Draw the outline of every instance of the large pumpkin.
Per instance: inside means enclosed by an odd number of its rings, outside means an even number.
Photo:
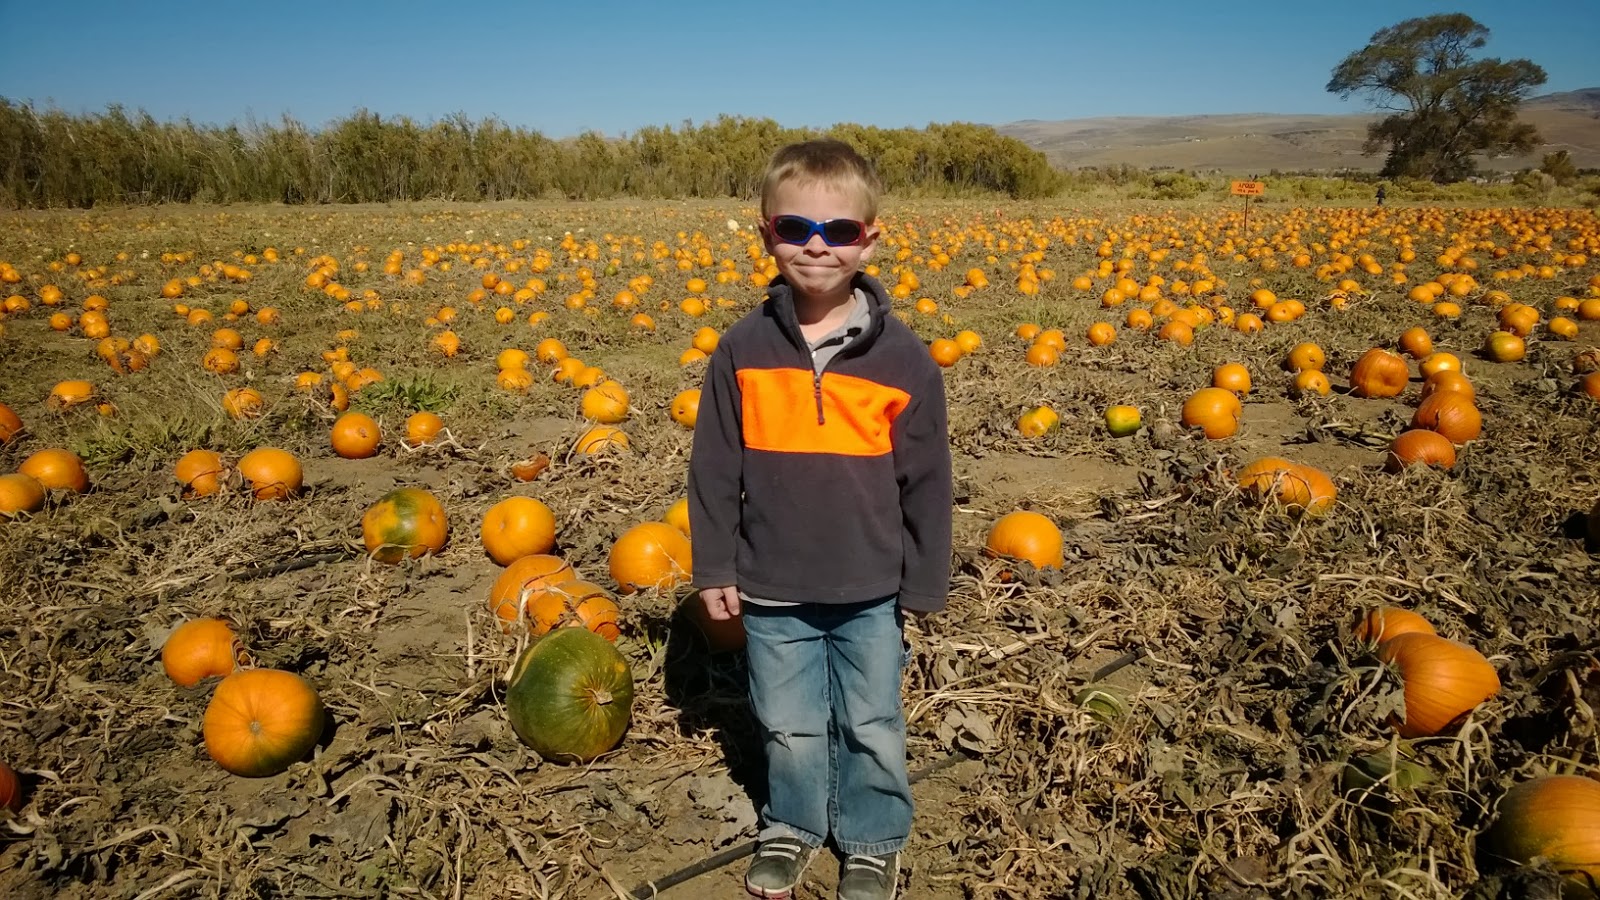
[[[629,394],[620,383],[613,381],[606,381],[587,390],[582,397],[580,404],[581,413],[586,419],[603,424],[614,424],[625,420],[629,413]]]
[[[161,655],[164,671],[177,684],[183,687],[193,687],[205,678],[232,674],[241,660],[243,649],[228,623],[220,619],[208,618],[188,621],[178,626],[163,644]]]
[[[1463,444],[1481,437],[1482,427],[1482,416],[1471,397],[1459,391],[1446,391],[1433,394],[1421,402],[1410,425],[1414,429],[1434,430],[1454,444]]]
[[[627,731],[634,693],[633,676],[627,662],[609,641],[585,629],[560,627],[525,649],[513,669],[505,700],[509,720],[521,740],[547,760],[563,762],[587,762],[615,748]]]
[[[34,476],[18,472],[0,475],[0,519],[23,513],[32,513],[42,508],[46,499],[46,489]]]
[[[988,533],[984,549],[985,556],[1024,560],[1039,568],[1059,567],[1064,564],[1063,537],[1058,526],[1046,516],[1032,511],[1014,511],[998,519]]]
[[[1448,438],[1432,430],[1421,428],[1414,428],[1399,434],[1392,442],[1386,457],[1386,471],[1397,472],[1414,464],[1449,470],[1456,464],[1456,449]]]
[[[174,475],[182,488],[182,496],[192,498],[205,497],[218,493],[229,470],[219,453],[205,449],[189,450],[175,465]]]
[[[35,478],[47,490],[67,490],[79,493],[89,490],[89,478],[81,460],[73,451],[60,448],[46,448],[36,452],[22,462],[17,471]]]
[[[300,490],[303,480],[303,469],[297,457],[285,450],[269,447],[260,447],[244,455],[237,464],[237,469],[249,484],[255,498],[260,500],[285,499],[295,494]]]
[[[1497,819],[1485,836],[1485,844],[1491,854],[1512,862],[1525,864],[1540,856],[1567,879],[1562,897],[1592,899],[1600,896],[1600,781],[1576,775],[1555,775],[1537,778],[1517,785],[1506,792],[1499,802]]]
[[[1378,649],[1379,660],[1396,665],[1404,687],[1405,718],[1397,725],[1400,736],[1407,738],[1434,736],[1442,732],[1481,703],[1498,693],[1500,684],[1496,670],[1476,649],[1433,634],[1407,633],[1385,640]]]
[[[252,669],[233,673],[219,682],[203,717],[203,737],[208,754],[227,771],[246,777],[263,777],[279,774],[307,754],[322,736],[325,712],[322,701],[312,686],[295,673],[271,669]]]
[[[689,539],[666,522],[641,522],[623,533],[612,546],[609,556],[609,572],[623,594],[652,587],[665,588],[690,580],[692,569],[692,549]]]
[[[1357,397],[1384,398],[1397,396],[1405,389],[1410,377],[1409,369],[1403,357],[1381,348],[1372,348],[1365,353],[1353,367],[1350,378],[1352,391]]]
[[[1355,630],[1356,638],[1366,644],[1377,645],[1403,634],[1413,633],[1436,634],[1435,630],[1431,623],[1418,613],[1399,607],[1378,607],[1365,612]]]
[[[448,535],[448,520],[442,504],[428,491],[416,488],[399,488],[388,493],[366,511],[362,520],[363,538],[369,554],[379,562],[396,563],[407,557],[419,557],[426,553],[434,553],[444,548]]]

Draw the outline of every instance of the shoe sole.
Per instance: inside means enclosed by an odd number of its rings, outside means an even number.
[[[789,900],[793,893],[794,887],[779,889],[766,889],[755,886],[746,881],[745,888],[749,895],[767,900]],[[813,848],[805,860],[796,876],[795,884],[797,885],[810,865],[814,860],[819,848]]]

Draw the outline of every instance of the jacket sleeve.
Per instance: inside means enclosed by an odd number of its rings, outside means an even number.
[[[924,380],[925,386],[895,420],[894,450],[896,474],[901,497],[903,561],[899,605],[915,612],[935,612],[944,608],[947,600],[951,569],[952,515],[952,476],[943,375],[929,362],[930,375]]]
[[[713,351],[702,390],[690,460],[687,491],[692,545],[692,584],[698,588],[736,586],[736,539],[741,511],[743,446],[741,401],[730,353],[725,344]]]

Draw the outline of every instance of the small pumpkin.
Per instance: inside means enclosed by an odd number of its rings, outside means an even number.
[[[686,428],[693,430],[697,422],[698,410],[701,398],[701,389],[691,388],[682,391],[675,396],[670,405],[670,416],[673,421]]]
[[[10,406],[0,402],[0,445],[4,445],[9,443],[22,433],[25,425]]]
[[[1401,737],[1414,738],[1438,735],[1482,703],[1499,693],[1500,683],[1495,668],[1474,648],[1432,634],[1411,633],[1389,638],[1378,647],[1379,660],[1396,666],[1404,686],[1405,717],[1396,725]]]
[[[419,557],[427,553],[436,553],[444,547],[448,537],[448,518],[443,506],[431,492],[417,488],[398,488],[383,496],[364,513],[362,520],[363,539],[369,554],[377,561],[395,564],[408,557]]]
[[[413,414],[405,420],[406,438],[406,443],[413,447],[422,446],[432,441],[444,427],[443,419],[435,413],[427,411],[422,411]]]
[[[1482,430],[1482,416],[1471,398],[1460,392],[1446,391],[1431,395],[1420,404],[1413,417],[1411,424],[1412,429],[1427,429],[1437,432],[1454,444],[1458,445],[1480,438]]]
[[[1450,392],[1460,392],[1470,400],[1475,400],[1476,391],[1470,379],[1460,371],[1446,369],[1436,372],[1425,379],[1420,396],[1421,401],[1437,393]]]
[[[574,569],[564,560],[549,554],[535,554],[515,560],[499,576],[491,587],[488,603],[490,609],[501,620],[503,628],[525,617],[528,596],[551,585],[575,579]]]
[[[243,648],[227,621],[215,618],[189,620],[177,627],[163,644],[161,653],[163,668],[168,677],[181,687],[192,688],[205,678],[230,675],[245,660]]]
[[[1386,456],[1385,469],[1390,472],[1398,472],[1412,465],[1420,465],[1447,470],[1455,466],[1456,454],[1454,444],[1443,435],[1429,429],[1413,428],[1402,433],[1393,440]]]
[[[682,533],[687,537],[691,535],[691,530],[688,507],[688,500],[685,496],[674,502],[663,515],[662,520]]]
[[[1307,369],[1296,373],[1291,390],[1291,394],[1296,397],[1302,397],[1314,394],[1320,396],[1327,396],[1331,391],[1331,383],[1325,374],[1318,370]]]
[[[379,424],[369,416],[359,412],[344,412],[335,421],[330,430],[330,443],[336,454],[347,459],[365,459],[375,455],[381,441],[381,432]]]
[[[1370,398],[1384,398],[1397,396],[1402,393],[1410,378],[1409,368],[1403,358],[1396,354],[1380,348],[1372,348],[1361,357],[1352,369],[1350,379],[1352,391],[1356,396]]]
[[[963,354],[960,347],[954,340],[945,338],[938,338],[929,343],[929,351],[932,358],[937,365],[947,368],[955,365],[961,358]]]
[[[1184,426],[1201,428],[1207,439],[1217,440],[1231,436],[1237,432],[1242,406],[1237,396],[1231,391],[1216,387],[1209,387],[1198,390],[1188,398],[1182,406],[1181,421]]]
[[[74,379],[59,382],[53,387],[46,401],[46,406],[53,410],[64,410],[93,400],[94,388],[90,381]]]
[[[575,626],[585,628],[613,642],[621,635],[618,623],[620,611],[611,593],[601,586],[582,580],[570,580],[557,583],[529,594],[525,605],[528,628],[533,635],[539,636],[559,627]]]
[[[1566,878],[1562,897],[1593,899],[1600,895],[1600,781],[1577,775],[1551,775],[1533,779],[1512,787],[1500,798],[1494,823],[1485,834],[1485,845],[1492,855],[1514,863],[1527,864],[1541,857]]]
[[[1433,343],[1429,334],[1424,328],[1417,326],[1409,329],[1402,333],[1398,341],[1399,349],[1412,358],[1419,361],[1425,358],[1433,352]]]
[[[1051,407],[1042,405],[1024,412],[1019,418],[1017,424],[1018,431],[1023,437],[1031,439],[1041,437],[1053,431],[1059,424],[1060,420],[1059,415]]]
[[[508,717],[516,734],[543,758],[557,762],[587,762],[615,748],[626,734],[634,695],[633,672],[612,643],[584,628],[562,628],[552,631],[525,649],[513,667],[505,699]]]
[[[14,813],[20,811],[25,800],[20,779],[14,769],[4,762],[0,760],[0,807],[9,810]]]
[[[480,537],[487,553],[500,565],[505,566],[525,556],[548,553],[554,548],[556,523],[553,513],[544,503],[532,497],[514,496],[498,502],[486,512],[480,528]]]
[[[1270,497],[1290,512],[1320,515],[1332,507],[1337,497],[1337,490],[1331,479],[1319,469],[1278,457],[1264,457],[1245,466],[1236,476],[1239,486],[1245,493],[1258,498]]]
[[[1413,633],[1436,634],[1434,627],[1420,614],[1398,607],[1387,606],[1374,608],[1364,613],[1355,630],[1355,637],[1364,644],[1376,645],[1403,634]]]
[[[0,518],[8,518],[19,514],[36,512],[43,507],[46,499],[46,490],[36,477],[28,474],[18,472],[0,475]]]
[[[1229,391],[1241,396],[1249,393],[1252,386],[1250,373],[1247,367],[1239,363],[1228,363],[1217,367],[1213,373],[1212,386]]]
[[[689,539],[676,529],[663,522],[642,522],[628,529],[614,542],[609,555],[609,568],[611,576],[624,594],[651,587],[666,588],[689,580],[692,572],[692,549]]]
[[[248,419],[260,417],[264,408],[264,397],[258,390],[248,387],[229,389],[222,398],[222,408],[232,419]]]
[[[302,486],[303,472],[300,462],[292,453],[276,448],[262,447],[251,451],[239,460],[236,468],[250,485],[254,497],[260,500],[285,499],[297,493]]]
[[[1309,370],[1321,371],[1325,365],[1326,357],[1321,347],[1314,343],[1304,342],[1297,345],[1290,351],[1285,360],[1285,368],[1294,372],[1301,372]]]
[[[1141,413],[1138,407],[1130,405],[1113,405],[1106,409],[1103,416],[1108,432],[1114,437],[1120,438],[1130,436],[1138,432],[1142,423]]]
[[[82,493],[89,489],[89,478],[81,460],[73,451],[60,448],[46,448],[33,453],[18,466],[18,473],[32,476],[47,490],[65,490]]]
[[[608,380],[586,390],[582,397],[580,404],[581,413],[585,418],[598,423],[607,425],[619,423],[626,419],[629,413],[629,394],[619,382]]]
[[[994,523],[987,536],[983,552],[987,557],[1017,559],[1031,563],[1036,568],[1061,567],[1064,563],[1064,541],[1059,527],[1047,517],[1037,512],[1021,510],[1006,514]]]
[[[581,435],[574,445],[574,452],[580,455],[595,455],[614,450],[627,450],[630,444],[627,434],[620,429],[610,425],[597,424]]]
[[[1526,343],[1523,337],[1508,331],[1494,331],[1486,338],[1482,351],[1483,356],[1493,361],[1503,363],[1520,361],[1526,357]]]
[[[245,777],[264,777],[279,774],[310,752],[322,735],[326,710],[317,692],[309,683],[294,673],[273,669],[249,669],[231,673],[218,684],[204,715],[202,726],[205,746],[209,755],[228,772]]]
[[[550,466],[549,456],[541,452],[534,455],[533,457],[515,462],[511,465],[510,470],[512,477],[519,481],[526,482],[534,480]]]

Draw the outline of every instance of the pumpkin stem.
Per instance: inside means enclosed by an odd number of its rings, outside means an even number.
[[[596,705],[607,705],[613,702],[614,698],[611,692],[606,689],[590,689],[591,698]]]

